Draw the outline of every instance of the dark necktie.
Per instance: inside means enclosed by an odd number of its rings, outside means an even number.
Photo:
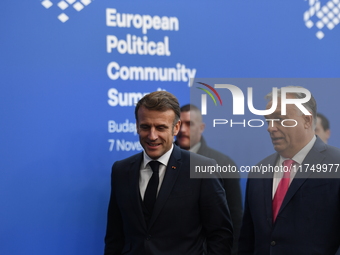
[[[160,162],[156,161],[150,161],[149,164],[153,172],[153,173],[148,183],[144,196],[144,204],[151,215],[154,205],[156,200],[158,187],[159,183],[159,168]]]

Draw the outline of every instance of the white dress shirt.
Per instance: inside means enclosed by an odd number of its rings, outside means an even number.
[[[153,160],[143,151],[143,161],[140,168],[140,175],[139,182],[140,192],[142,199],[143,201],[144,199],[144,195],[149,181],[153,173],[151,168],[148,163]],[[161,163],[159,166],[159,183],[157,192],[157,196],[159,191],[165,175],[166,168],[172,152],[173,150],[173,146],[175,145],[172,145],[171,149],[156,160]]]
[[[290,184],[294,178],[300,166],[307,155],[314,145],[314,144],[316,140],[316,136],[314,135],[310,142],[303,148],[291,159],[295,161],[295,162],[292,166],[290,174]],[[280,182],[283,176],[283,171],[278,171],[280,172],[274,172],[273,178],[272,197],[273,199],[275,194],[275,193]],[[283,162],[290,158],[285,158],[281,156],[280,156],[277,163],[276,162],[276,166],[283,166]]]

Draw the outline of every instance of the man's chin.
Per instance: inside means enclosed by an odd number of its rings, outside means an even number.
[[[182,141],[187,139],[182,139],[184,138],[180,139],[177,139],[177,142],[180,147],[181,148],[187,150],[191,149],[190,148],[190,146],[189,142],[187,143],[186,143]]]
[[[161,158],[160,152],[156,151],[158,152],[155,151],[145,150],[146,154],[152,159],[154,159],[154,160],[159,158],[160,156]]]
[[[190,149],[190,146],[183,145],[179,143],[177,144],[179,145],[181,149],[188,150]]]
[[[153,148],[149,146],[144,146],[146,147],[143,147],[145,152],[149,157],[153,159],[157,159],[162,156],[165,152],[162,146],[157,146],[154,148]]]
[[[282,151],[281,150],[281,147],[278,145],[274,145],[274,150],[278,152]]]
[[[274,150],[280,154],[281,155],[285,150],[286,149],[282,146],[278,145],[274,145]]]

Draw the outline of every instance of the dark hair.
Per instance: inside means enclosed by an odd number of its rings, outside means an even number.
[[[141,106],[145,107],[149,110],[161,111],[163,112],[169,110],[173,110],[175,114],[174,123],[173,122],[174,126],[180,119],[180,109],[178,101],[176,97],[172,94],[166,91],[156,91],[146,95],[142,98],[139,101],[136,106],[135,111],[135,117],[138,122],[138,111]]]
[[[200,113],[200,112],[199,108],[192,104],[187,104],[185,105],[180,108],[180,112],[187,112],[191,110],[196,111]]]
[[[319,113],[317,113],[317,118],[318,116],[321,120],[321,125],[324,131],[326,131],[330,129],[330,125],[329,121],[323,114]]]

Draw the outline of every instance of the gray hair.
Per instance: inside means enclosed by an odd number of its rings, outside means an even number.
[[[315,99],[311,93],[311,97],[309,101],[305,103],[301,104],[312,114],[313,118],[313,127],[317,126],[316,125],[317,117],[317,104]],[[304,98],[307,96],[303,93],[297,92],[291,92],[286,94],[292,95],[295,98],[300,99]],[[265,96],[265,99],[270,100],[272,100],[272,91]],[[286,86],[289,88],[302,88],[304,87],[298,86]],[[281,89],[279,89],[277,90],[278,94],[278,97],[281,97]]]

